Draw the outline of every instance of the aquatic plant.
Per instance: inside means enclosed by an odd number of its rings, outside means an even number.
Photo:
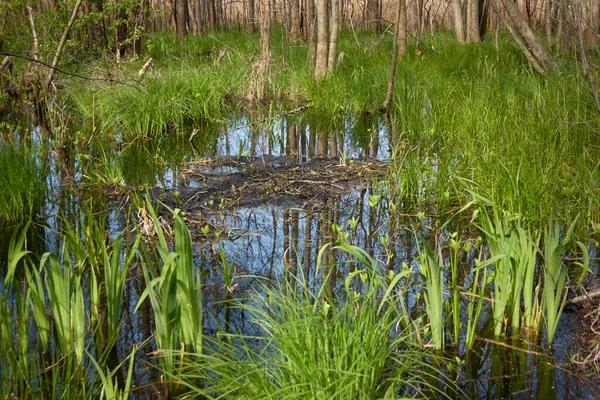
[[[192,246],[191,235],[183,220],[180,210],[173,210],[175,251],[171,251],[164,231],[148,196],[146,197],[145,208],[150,216],[156,233],[156,240],[149,237],[150,243],[141,245],[141,261],[146,287],[138,302],[137,309],[148,298],[154,313],[155,323],[155,339],[157,347],[161,353],[158,359],[167,374],[172,375],[176,373],[177,367],[175,357],[171,352],[178,349],[185,351],[186,347],[191,351],[201,353],[203,348],[203,323],[201,273],[195,270],[192,257]],[[159,266],[154,260],[160,260]]]
[[[495,259],[493,271],[491,277],[494,287],[492,294],[492,305],[494,321],[494,335],[499,337],[504,328],[510,324],[514,332],[522,328],[521,309],[521,298],[525,304],[525,319],[527,327],[534,328],[534,317],[533,304],[538,303],[534,298],[534,275],[536,267],[537,241],[521,227],[518,216],[504,215],[496,209],[492,209],[492,218],[485,207],[480,207],[477,214],[481,222],[481,229],[485,233],[490,254]]]
[[[444,261],[439,249],[436,256],[426,242],[423,245],[424,249],[420,254],[418,258],[418,264],[420,272],[424,280],[424,285],[423,296],[425,300],[426,309],[426,313],[429,319],[429,325],[433,346],[439,350],[444,348]],[[459,313],[459,310],[454,311]]]
[[[342,244],[334,248],[346,252],[361,265],[359,269],[349,274],[345,281],[343,297],[329,296],[327,278],[313,292],[302,280],[291,283],[282,283],[272,288],[266,286],[260,290],[262,294],[238,301],[235,307],[251,316],[251,322],[258,330],[257,335],[247,336],[242,333],[221,335],[221,340],[208,339],[207,353],[196,355],[197,360],[185,362],[178,379],[189,389],[188,395],[211,398],[230,397],[252,399],[299,398],[393,398],[412,395],[423,396],[439,393],[440,379],[452,387],[436,369],[427,363],[425,359],[434,359],[438,362],[450,362],[414,345],[410,338],[414,333],[402,329],[399,321],[409,318],[400,305],[403,296],[397,282],[408,277],[409,273],[383,275],[377,264],[365,251],[346,244]],[[317,258],[322,259],[327,246],[321,249]],[[291,290],[287,285],[299,286],[299,290]],[[359,282],[358,288],[352,281]]]
[[[583,255],[583,262],[578,262],[574,263],[582,270],[578,272],[582,278],[589,272],[589,256],[586,246],[582,243],[573,241],[573,233],[578,219],[574,219],[561,239],[560,225],[555,221],[549,221],[544,231],[544,264],[542,300],[541,299],[546,331],[546,337],[548,345],[552,345],[560,317],[564,308],[567,297],[566,283],[568,271],[563,260],[570,245],[576,243],[581,250]]]

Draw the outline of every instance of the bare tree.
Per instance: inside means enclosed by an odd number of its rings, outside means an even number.
[[[186,16],[187,0],[174,0],[175,12],[176,28],[176,32],[179,37],[183,38],[187,32],[186,23]]]

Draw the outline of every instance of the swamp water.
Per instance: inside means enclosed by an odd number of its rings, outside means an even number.
[[[367,250],[385,269],[398,272],[409,266],[417,273],[416,258],[424,242],[446,248],[453,231],[473,244],[480,234],[459,218],[446,227],[426,200],[417,208],[394,204],[384,195],[392,190],[383,178],[396,140],[389,121],[377,116],[353,116],[326,128],[308,116],[293,115],[271,123],[252,124],[244,117],[229,122],[227,128],[198,134],[190,141],[177,139],[144,145],[136,143],[105,147],[91,152],[96,161],[90,161],[89,156],[76,150],[47,154],[47,197],[41,212],[41,225],[32,244],[36,253],[61,251],[61,236],[56,234],[69,224],[83,230],[83,215],[94,212],[104,215],[104,223],[112,238],[124,231],[131,231],[128,193],[134,188],[148,188],[150,195],[169,206],[183,209],[194,242],[193,251],[195,267],[202,272],[205,333],[212,336],[236,330],[252,335],[251,317],[226,305],[233,298],[244,298],[274,280],[301,280],[314,289],[321,283],[323,271],[315,270],[319,249],[325,244],[339,239]],[[457,347],[447,346],[446,355],[462,360],[447,375],[457,383],[465,398],[514,398],[572,399],[598,398],[597,382],[574,372],[568,363],[570,355],[578,350],[575,339],[581,326],[575,313],[567,311],[563,314],[552,353],[522,338],[493,339],[490,313],[485,307],[480,325],[479,338],[472,351],[467,352],[462,339]],[[131,393],[135,398],[153,398],[161,395],[159,374],[148,366],[156,347],[152,339],[154,328],[153,314],[148,301],[135,310],[146,285],[140,269],[132,268],[124,290],[119,335],[109,365],[116,366],[127,358],[135,344],[144,344],[136,355],[132,386],[140,389]],[[342,291],[345,278],[354,267],[343,252],[326,252],[325,263],[332,270],[330,283],[333,293]],[[438,172],[435,157],[429,156],[412,161],[421,165],[421,177],[429,182],[416,182],[417,192],[425,193]],[[83,206],[82,198],[91,195],[84,189],[86,176],[92,173],[108,187],[90,209]],[[423,301],[420,286],[407,289],[407,305],[412,316],[423,315]],[[477,256],[474,248],[461,254],[460,282],[468,283]],[[43,143],[39,130],[33,130],[34,142]],[[10,231],[1,235],[8,241]]]

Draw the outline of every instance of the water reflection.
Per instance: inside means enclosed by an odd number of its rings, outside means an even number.
[[[194,261],[202,275],[205,286],[206,333],[239,330],[250,334],[252,327],[243,311],[227,308],[229,299],[247,297],[250,291],[274,281],[303,282],[315,290],[325,280],[330,293],[340,293],[346,276],[357,266],[345,253],[330,249],[323,254],[321,268],[317,269],[317,254],[323,245],[339,239],[367,250],[384,268],[399,272],[405,264],[414,266],[420,240],[443,247],[451,231],[460,230],[463,238],[471,234],[461,223],[441,229],[435,218],[436,210],[423,205],[423,215],[407,212],[402,204],[393,205],[381,195],[383,183],[376,189],[372,181],[349,192],[312,202],[298,201],[293,204],[262,204],[233,208],[206,207],[187,215],[195,234]],[[193,164],[189,162],[227,157],[262,163],[265,168],[280,168],[326,158],[350,160],[366,157],[387,161],[391,156],[390,147],[398,140],[386,116],[354,115],[332,121],[323,121],[308,112],[300,115],[287,115],[273,123],[257,117],[242,117],[229,123],[227,128],[212,126],[200,127],[192,146],[186,137],[168,137],[154,143],[131,143],[118,148],[92,142],[82,151],[72,143],[64,142],[56,152],[46,153],[43,163],[51,166],[47,177],[48,193],[42,223],[49,228],[36,234],[45,241],[36,241],[43,248],[59,254],[62,244],[55,233],[70,229],[80,232],[88,215],[95,215],[113,235],[130,228],[127,222],[133,220],[118,200],[109,205],[103,196],[89,196],[87,204],[82,206],[83,193],[72,190],[85,182],[85,176],[94,173],[123,180],[125,185],[137,188],[158,186],[166,190],[199,187],[202,179],[243,173],[245,165]],[[553,364],[566,364],[575,324],[574,315],[565,313],[553,357],[537,355],[537,347],[515,339],[505,341],[512,349],[482,339],[471,354],[459,347],[449,350],[466,362],[453,373],[466,398],[594,398],[593,386]],[[141,270],[133,268],[124,293],[122,323],[113,366],[126,359],[135,343],[146,343],[137,356],[133,384],[138,387],[159,381],[156,370],[148,368],[149,355],[156,350],[152,337],[155,326],[148,301],[135,310],[145,286]],[[407,152],[406,166],[423,173],[402,176],[399,182],[387,183],[389,192],[409,194],[422,204],[427,198],[444,196],[431,192],[436,180],[445,179],[452,166],[452,156],[444,161],[420,150]],[[421,315],[423,299],[419,299],[420,288],[416,285],[407,289],[406,303],[412,316]],[[475,251],[463,255],[460,281],[468,286]],[[33,137],[41,143],[47,135],[38,130]],[[139,397],[155,398],[157,394],[148,389],[148,393]],[[185,172],[190,169],[196,172],[195,179]],[[102,170],[94,163],[103,160]],[[200,233],[207,225],[210,231]]]

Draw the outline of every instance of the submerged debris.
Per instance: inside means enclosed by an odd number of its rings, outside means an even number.
[[[351,160],[341,163],[339,159],[317,159],[300,165],[289,157],[264,156],[255,158],[243,157],[239,158],[225,157],[214,160],[204,160],[191,163],[180,171],[181,182],[177,190],[167,191],[155,189],[153,195],[168,205],[180,208],[186,212],[200,212],[204,210],[227,209],[238,207],[250,207],[267,204],[315,206],[329,199],[363,187],[376,179],[383,177],[387,169],[386,163],[372,159]]]

